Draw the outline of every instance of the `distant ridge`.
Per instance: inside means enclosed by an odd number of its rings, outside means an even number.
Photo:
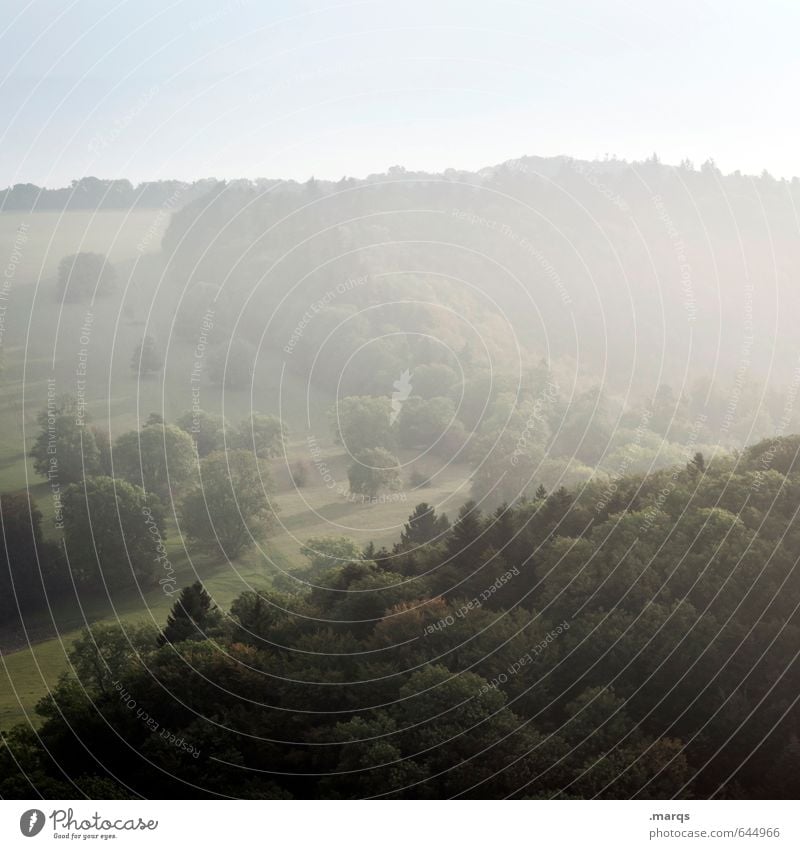
[[[799,179],[774,178],[765,171],[758,175],[743,175],[738,171],[724,176],[710,159],[698,169],[686,159],[678,165],[663,164],[655,154],[649,160],[629,161],[613,157],[591,160],[583,160],[564,155],[545,157],[528,155],[481,168],[475,171],[450,168],[440,172],[415,171],[396,164],[383,172],[371,174],[364,178],[343,177],[339,180],[318,180],[313,177],[305,183],[277,178],[243,178],[227,180],[206,178],[191,182],[168,180],[144,182],[136,185],[125,179],[102,179],[91,176],[73,181],[70,186],[53,189],[43,188],[31,183],[22,183],[0,190],[0,211],[35,211],[152,208],[167,207],[175,211],[209,192],[223,187],[264,190],[279,184],[289,190],[314,184],[320,188],[332,189],[343,184],[355,185],[394,180],[411,180],[429,178],[487,181],[501,175],[515,172],[546,179],[556,179],[567,169],[584,173],[620,175],[627,171],[645,168],[653,171],[695,173],[714,172],[721,177],[746,177],[796,185]]]

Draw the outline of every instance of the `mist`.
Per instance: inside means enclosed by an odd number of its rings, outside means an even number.
[[[713,836],[669,804],[731,803],[718,820],[735,837],[739,803],[752,813],[749,838],[779,837],[800,791],[797,530],[800,497],[799,172],[788,93],[797,77],[795,10],[773,2],[759,8],[680,3],[668,16],[659,4],[356,4],[79,4],[65,9],[48,1],[19,10],[5,29],[6,150],[0,177],[0,532],[0,797],[123,803],[152,831],[175,818],[165,800],[258,799],[277,817],[281,800],[300,800],[313,815],[320,800],[528,800],[541,812],[541,836],[612,845],[583,831],[591,816],[554,827],[551,800],[654,802],[614,846],[670,837]],[[22,835],[114,832],[124,827],[32,807],[18,820]],[[207,834],[229,828],[215,810]],[[508,822],[492,837],[513,840]]]

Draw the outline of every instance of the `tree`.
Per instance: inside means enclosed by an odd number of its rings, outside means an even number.
[[[292,482],[297,489],[302,488],[306,486],[308,482],[309,472],[309,464],[305,461],[301,459],[291,464],[290,470],[290,474]]]
[[[506,555],[510,554],[509,548],[515,536],[516,528],[513,511],[507,505],[503,504],[496,509],[488,525],[486,534],[488,543],[495,551],[502,552]]]
[[[198,409],[185,411],[176,421],[177,426],[190,435],[194,441],[198,455],[202,458],[214,451],[222,449],[224,445],[224,434],[226,426],[225,419],[221,416]]]
[[[63,486],[80,481],[86,476],[97,474],[100,470],[100,455],[94,432],[87,426],[90,420],[87,414],[79,410],[74,399],[67,396],[55,401],[37,415],[37,422],[41,429],[29,453],[37,473],[50,480],[51,484]]]
[[[173,644],[188,641],[201,641],[207,639],[210,632],[218,628],[222,621],[222,615],[199,579],[190,586],[184,587],[169,613],[165,627],[158,640],[160,646],[169,643]]]
[[[390,423],[391,406],[388,397],[366,396],[350,396],[341,400],[329,415],[336,440],[344,446],[352,456],[372,448],[394,449],[395,440]]]
[[[249,418],[242,421],[232,436],[231,443],[232,447],[243,450],[248,450],[261,459],[267,459],[282,456],[288,434],[288,430],[283,422],[277,416],[254,413]]]
[[[89,252],[83,252],[64,257],[58,265],[58,298],[68,302],[81,302],[106,295],[112,290],[116,282],[116,271],[105,255]]]
[[[309,538],[300,550],[308,559],[313,570],[319,572],[349,563],[360,561],[364,559],[360,546],[351,538],[344,536],[337,537],[331,536]]]
[[[503,503],[513,504],[525,496],[532,488],[534,475],[541,474],[544,451],[540,446],[527,444],[523,434],[497,428],[472,442],[470,454],[476,466],[471,479],[471,496],[486,507],[498,506]]]
[[[10,615],[16,612],[18,604],[22,610],[44,604],[46,593],[59,591],[66,582],[67,574],[59,546],[44,540],[41,526],[42,514],[33,498],[27,492],[0,494],[0,613]]]
[[[412,548],[429,543],[445,534],[450,526],[446,514],[437,517],[434,508],[423,501],[416,506],[408,521],[405,525],[400,537],[401,545],[405,548]]]
[[[92,425],[91,429],[98,451],[98,468],[97,473],[106,476],[112,476],[111,453],[111,440],[107,431]]]
[[[428,448],[443,436],[455,417],[455,406],[449,398],[437,397],[428,400],[424,400],[418,397],[411,397],[405,403],[398,419],[399,441],[404,447],[421,448]]]
[[[161,371],[163,367],[163,358],[152,336],[148,335],[143,340],[136,348],[132,357],[131,364],[131,369],[141,377],[145,377],[149,374]]]
[[[763,472],[772,468],[787,476],[796,476],[800,470],[800,435],[771,437],[749,447],[742,453],[741,464],[743,468]]]
[[[264,591],[245,591],[231,603],[230,616],[234,623],[232,635],[235,642],[264,646],[264,641],[279,635],[279,630],[288,623],[290,618],[286,612],[288,605],[287,600],[275,594]]]
[[[448,555],[456,562],[467,564],[471,561],[475,561],[476,547],[481,545],[481,536],[483,529],[483,523],[480,511],[474,501],[468,501],[460,508],[457,520],[453,526],[447,544]],[[477,566],[478,562],[473,562],[473,566]]]
[[[143,662],[145,656],[156,648],[158,631],[152,624],[97,622],[82,631],[69,650],[70,665],[81,685],[93,696],[108,695],[114,692],[114,681]]]
[[[550,753],[542,755],[542,741],[534,731],[520,728],[520,720],[505,705],[505,696],[483,678],[470,671],[455,675],[441,665],[431,664],[412,674],[401,688],[395,702],[367,717],[343,718],[333,730],[335,739],[341,742],[335,778],[324,778],[323,785],[355,799],[382,793],[402,798],[449,798],[470,791],[478,781],[480,798],[501,798],[515,792],[548,761],[557,760]],[[534,750],[538,763],[532,767],[520,753]],[[420,717],[436,717],[435,721],[420,723]],[[502,769],[496,768],[499,763],[507,765]]]
[[[64,675],[37,707],[40,726],[20,725],[0,741],[0,797],[28,798],[32,785],[43,795],[63,798],[76,788],[83,793],[173,796],[191,783],[201,795],[331,797],[548,798],[565,793],[575,798],[703,798],[720,792],[740,798],[789,798],[800,783],[800,749],[789,706],[797,694],[797,675],[781,675],[798,642],[796,562],[800,539],[796,518],[800,481],[764,466],[779,450],[764,445],[743,470],[740,456],[717,457],[693,483],[683,459],[671,469],[615,479],[617,489],[601,512],[596,509],[607,480],[568,490],[555,486],[546,500],[499,508],[489,519],[467,504],[444,544],[424,546],[413,556],[399,544],[390,553],[337,538],[308,539],[322,572],[286,594],[249,590],[234,601],[224,624],[201,585],[186,589],[165,626],[160,647],[157,629],[98,624],[79,638],[69,656],[76,675]],[[7,538],[38,538],[23,496],[0,500]],[[418,505],[403,533],[409,543],[432,519],[428,505]],[[277,786],[252,785],[261,769],[269,769]],[[164,725],[172,740],[154,734],[149,717]],[[190,742],[199,756],[186,756],[174,739]],[[793,463],[789,444],[777,461]],[[719,623],[728,621],[731,634],[720,636]],[[742,745],[728,746],[734,733]]]
[[[362,451],[356,455],[348,470],[350,492],[374,498],[383,490],[395,490],[399,488],[400,484],[399,462],[395,456],[385,449],[378,448]]]
[[[107,583],[110,587],[123,585],[133,580],[146,586],[156,582],[163,567],[167,563],[163,540],[164,535],[162,510],[158,500],[146,494],[141,488],[122,480],[99,475],[68,487],[63,495],[64,543],[70,569],[85,584]]]
[[[272,501],[274,488],[268,471],[260,467],[249,452],[232,450],[227,452],[217,451],[204,458],[200,464],[200,482],[183,500],[181,508],[181,526],[191,541],[204,549],[219,547],[228,558],[234,558],[244,549],[266,535],[273,525],[276,507]]]
[[[146,425],[141,431],[131,431],[120,436],[114,445],[112,454],[113,466],[115,474],[140,486],[166,500],[182,489],[194,472],[197,462],[194,445],[189,435],[177,426],[154,423]]]
[[[691,475],[696,476],[696,475],[705,473],[706,467],[704,456],[702,452],[698,451],[694,455],[691,461],[687,465],[687,469]]]

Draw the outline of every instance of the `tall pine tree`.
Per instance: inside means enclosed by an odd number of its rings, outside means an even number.
[[[401,547],[408,549],[423,545],[435,539],[445,533],[450,527],[446,514],[437,517],[434,508],[423,501],[417,505],[401,533]]]
[[[193,584],[184,588],[168,616],[166,625],[159,639],[159,645],[188,641],[201,641],[207,639],[210,631],[219,626],[221,619],[220,612],[201,582],[198,580]]]

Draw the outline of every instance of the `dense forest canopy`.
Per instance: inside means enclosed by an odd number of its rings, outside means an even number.
[[[426,503],[418,506],[392,550],[313,541],[304,580],[286,578],[282,589],[244,591],[222,611],[199,582],[183,588],[162,631],[149,622],[95,625],[71,650],[71,670],[37,709],[44,721],[37,733],[22,725],[6,737],[0,781],[2,796],[27,796],[34,790],[61,797],[201,796],[263,798],[457,797],[571,798],[795,798],[800,789],[800,715],[797,708],[800,587],[797,574],[798,437],[753,446],[740,457],[692,462],[654,475],[621,478],[610,497],[599,484],[540,495],[517,506],[484,514],[470,501],[451,524]]]

